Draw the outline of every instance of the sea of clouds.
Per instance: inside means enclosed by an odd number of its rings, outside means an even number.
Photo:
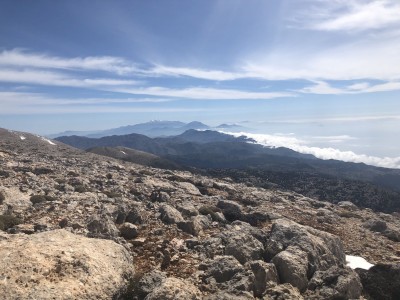
[[[375,166],[389,168],[400,168],[400,157],[379,157],[362,154],[357,154],[352,151],[341,151],[341,150],[329,147],[324,148],[307,145],[307,142],[290,135],[279,135],[261,134],[242,132],[223,132],[223,133],[232,135],[236,137],[245,136],[254,140],[259,144],[268,147],[276,148],[279,147],[285,147],[304,154],[311,154],[320,159],[326,160],[331,159],[339,160],[347,162],[362,163]]]

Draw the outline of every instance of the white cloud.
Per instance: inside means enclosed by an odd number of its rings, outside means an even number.
[[[133,73],[137,68],[131,63],[121,58],[117,57],[104,56],[82,57],[69,58],[52,56],[44,54],[27,53],[19,49],[12,49],[14,50],[0,52],[0,65],[5,66],[30,68],[61,69],[94,70],[111,72],[120,74]]]
[[[55,86],[82,87],[93,87],[116,86],[126,85],[125,86],[140,84],[140,82],[133,80],[125,80],[105,78],[85,78],[73,77],[62,73],[38,70],[32,70],[0,69],[0,82],[5,82],[40,85]]]
[[[122,104],[136,104],[169,102],[172,99],[154,98],[57,98],[35,93],[7,92],[0,92],[0,101],[1,109],[0,114],[23,114],[32,113],[81,112],[95,111],[98,112],[107,112],[108,107],[110,107],[110,112],[141,111],[140,109],[144,109],[144,111],[151,111],[151,109],[157,110],[157,108],[139,108],[122,106]],[[186,111],[185,108],[177,108],[177,111]],[[160,108],[160,112],[166,109]],[[102,107],[98,105],[102,103]],[[107,103],[107,107],[103,105]]]
[[[296,96],[292,93],[276,92],[262,92],[264,93],[227,89],[220,89],[197,87],[178,89],[173,89],[161,87],[147,87],[143,88],[135,88],[131,89],[121,88],[114,88],[113,91],[138,95],[146,95],[167,97],[206,100],[221,100],[258,99],[260,100]]]
[[[307,146],[305,141],[293,137],[261,134],[255,134],[243,132],[237,133],[225,132],[226,133],[238,137],[243,135],[253,139],[260,144],[269,147],[285,147],[304,154],[311,154],[318,158],[326,160],[331,159],[357,163],[363,163],[376,166],[390,168],[400,168],[400,157],[383,157],[383,158],[361,154],[357,154],[351,151],[343,151],[332,148],[323,148]]]
[[[379,0],[367,1],[369,0],[357,1],[336,1],[336,9],[341,8],[338,13],[332,14],[324,20],[317,21],[310,27],[314,29],[330,31],[347,30],[353,30],[357,31],[364,30],[385,28],[394,24],[400,24],[400,5],[398,1]]]
[[[314,81],[314,85],[303,88],[297,91],[302,93],[323,94],[330,94],[334,95],[347,94],[358,94],[363,93],[382,92],[400,90],[400,82],[388,82],[379,84],[371,85],[365,82],[358,83],[343,87],[339,88],[332,87],[329,83],[322,81]]]

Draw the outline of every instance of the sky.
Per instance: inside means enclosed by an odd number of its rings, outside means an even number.
[[[275,0],[127,1],[99,1],[1,0],[0,5],[0,127],[43,134],[57,133],[66,130],[88,130],[105,129],[154,120],[200,121],[212,125],[223,123],[238,123],[260,134],[294,138],[310,147],[329,148],[393,160],[387,166],[397,166],[400,144],[397,140],[400,126],[400,2],[396,0]]]

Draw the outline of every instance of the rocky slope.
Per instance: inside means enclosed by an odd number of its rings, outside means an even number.
[[[228,178],[215,179],[181,171],[162,170],[138,165],[88,153],[33,135],[0,129],[0,277],[0,292],[8,299],[24,298],[59,299],[310,299],[395,299],[400,287],[399,281],[393,280],[389,289],[384,287],[387,278],[399,278],[400,246],[400,220],[398,214],[376,213],[369,209],[361,209],[351,203],[343,202],[336,205],[315,200],[294,192],[263,188],[234,183]],[[346,267],[345,255],[360,255],[376,266],[367,271]]]

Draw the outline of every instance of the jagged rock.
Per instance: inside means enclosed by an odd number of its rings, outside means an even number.
[[[201,215],[199,215],[194,217],[189,221],[178,222],[178,227],[185,232],[195,236],[199,235],[204,229],[209,228],[211,224],[211,220],[205,216]]]
[[[242,207],[241,205],[233,201],[225,200],[221,200],[217,202],[217,207],[221,209],[225,217],[228,221],[243,220],[243,216]]]
[[[316,270],[325,270],[335,265],[345,265],[345,255],[341,241],[337,236],[306,226],[301,225],[292,221],[284,219],[277,219],[274,223],[271,230],[271,234],[266,244],[266,251],[269,258],[273,258],[277,254],[290,246],[293,246],[299,248],[307,254],[307,263],[309,266],[309,276],[311,277]]]
[[[138,225],[144,223],[144,216],[145,212],[143,210],[136,207],[134,207],[128,212],[126,216],[125,221],[126,222]]]
[[[374,219],[376,220],[369,220],[363,223],[363,227],[367,228],[372,231],[377,232],[382,232],[386,230],[387,229],[387,225],[385,221]]]
[[[314,296],[308,296],[308,298],[313,299],[321,299],[321,298],[329,300],[342,299],[357,299],[360,297],[362,290],[362,286],[359,277],[356,272],[349,268],[339,268],[335,266],[325,271],[317,271],[309,282],[308,289],[314,291]]]
[[[362,285],[365,291],[371,299],[375,300],[389,300],[400,299],[400,264],[378,264],[368,269],[370,270],[356,269],[356,271],[360,277]]]
[[[217,283],[222,283],[231,280],[237,273],[245,271],[243,267],[234,257],[230,256],[216,256],[214,259],[200,265],[199,269],[204,271],[203,278],[206,280],[211,277],[215,279]]]
[[[139,297],[139,299],[143,299],[144,298],[150,293],[162,284],[162,283],[167,277],[166,273],[156,270],[152,270],[142,276],[137,285],[137,292],[136,292]]]
[[[308,272],[308,262],[307,255],[308,254],[296,247],[290,246],[284,251],[278,253],[271,261],[276,267],[279,278],[282,283],[289,283],[293,286],[297,288],[303,293],[306,289],[308,284],[308,280],[307,276]]]
[[[197,216],[199,213],[197,209],[195,208],[193,204],[187,201],[181,204],[177,205],[177,209],[184,215],[188,217],[195,216]]]
[[[383,232],[383,235],[387,237],[389,239],[395,242],[400,242],[400,231],[395,229],[389,228]]]
[[[89,231],[89,236],[92,237],[110,238],[111,239],[116,237],[119,235],[119,231],[109,216],[105,215],[100,216],[98,215],[93,215],[89,220],[87,224],[87,227]]]
[[[275,265],[271,263],[267,263],[261,260],[256,260],[258,261],[253,261],[249,263],[249,267],[250,267],[254,275],[254,296],[258,297],[262,297],[263,294],[268,286],[272,284],[277,284],[279,279]]]
[[[171,206],[167,204],[164,204],[160,206],[159,210],[161,215],[160,214],[160,218],[164,223],[169,224],[173,224],[181,222],[184,222],[184,220],[181,214],[178,210]]]
[[[234,256],[240,263],[244,264],[249,261],[262,259],[264,255],[264,248],[262,243],[251,235],[247,230],[243,230],[244,226],[243,227],[241,223],[230,226],[229,229],[221,233],[220,236],[225,246],[225,254]]]
[[[172,277],[168,277],[157,287],[149,294],[146,296],[145,300],[201,300],[201,292],[192,284],[187,281],[180,279]]]
[[[299,290],[292,286],[291,284],[285,283],[286,284],[282,284],[271,287],[266,290],[266,295],[263,299],[280,300],[302,300],[304,299],[300,293]]]
[[[106,299],[117,298],[123,294],[128,284],[128,279],[133,275],[133,264],[130,254],[121,246],[111,241],[88,238],[72,234],[65,230],[55,230],[31,235],[15,235],[0,242],[0,294],[2,299]]]
[[[137,237],[138,235],[138,228],[137,226],[127,222],[126,222],[122,224],[119,229],[122,237],[126,239],[133,239]]]

